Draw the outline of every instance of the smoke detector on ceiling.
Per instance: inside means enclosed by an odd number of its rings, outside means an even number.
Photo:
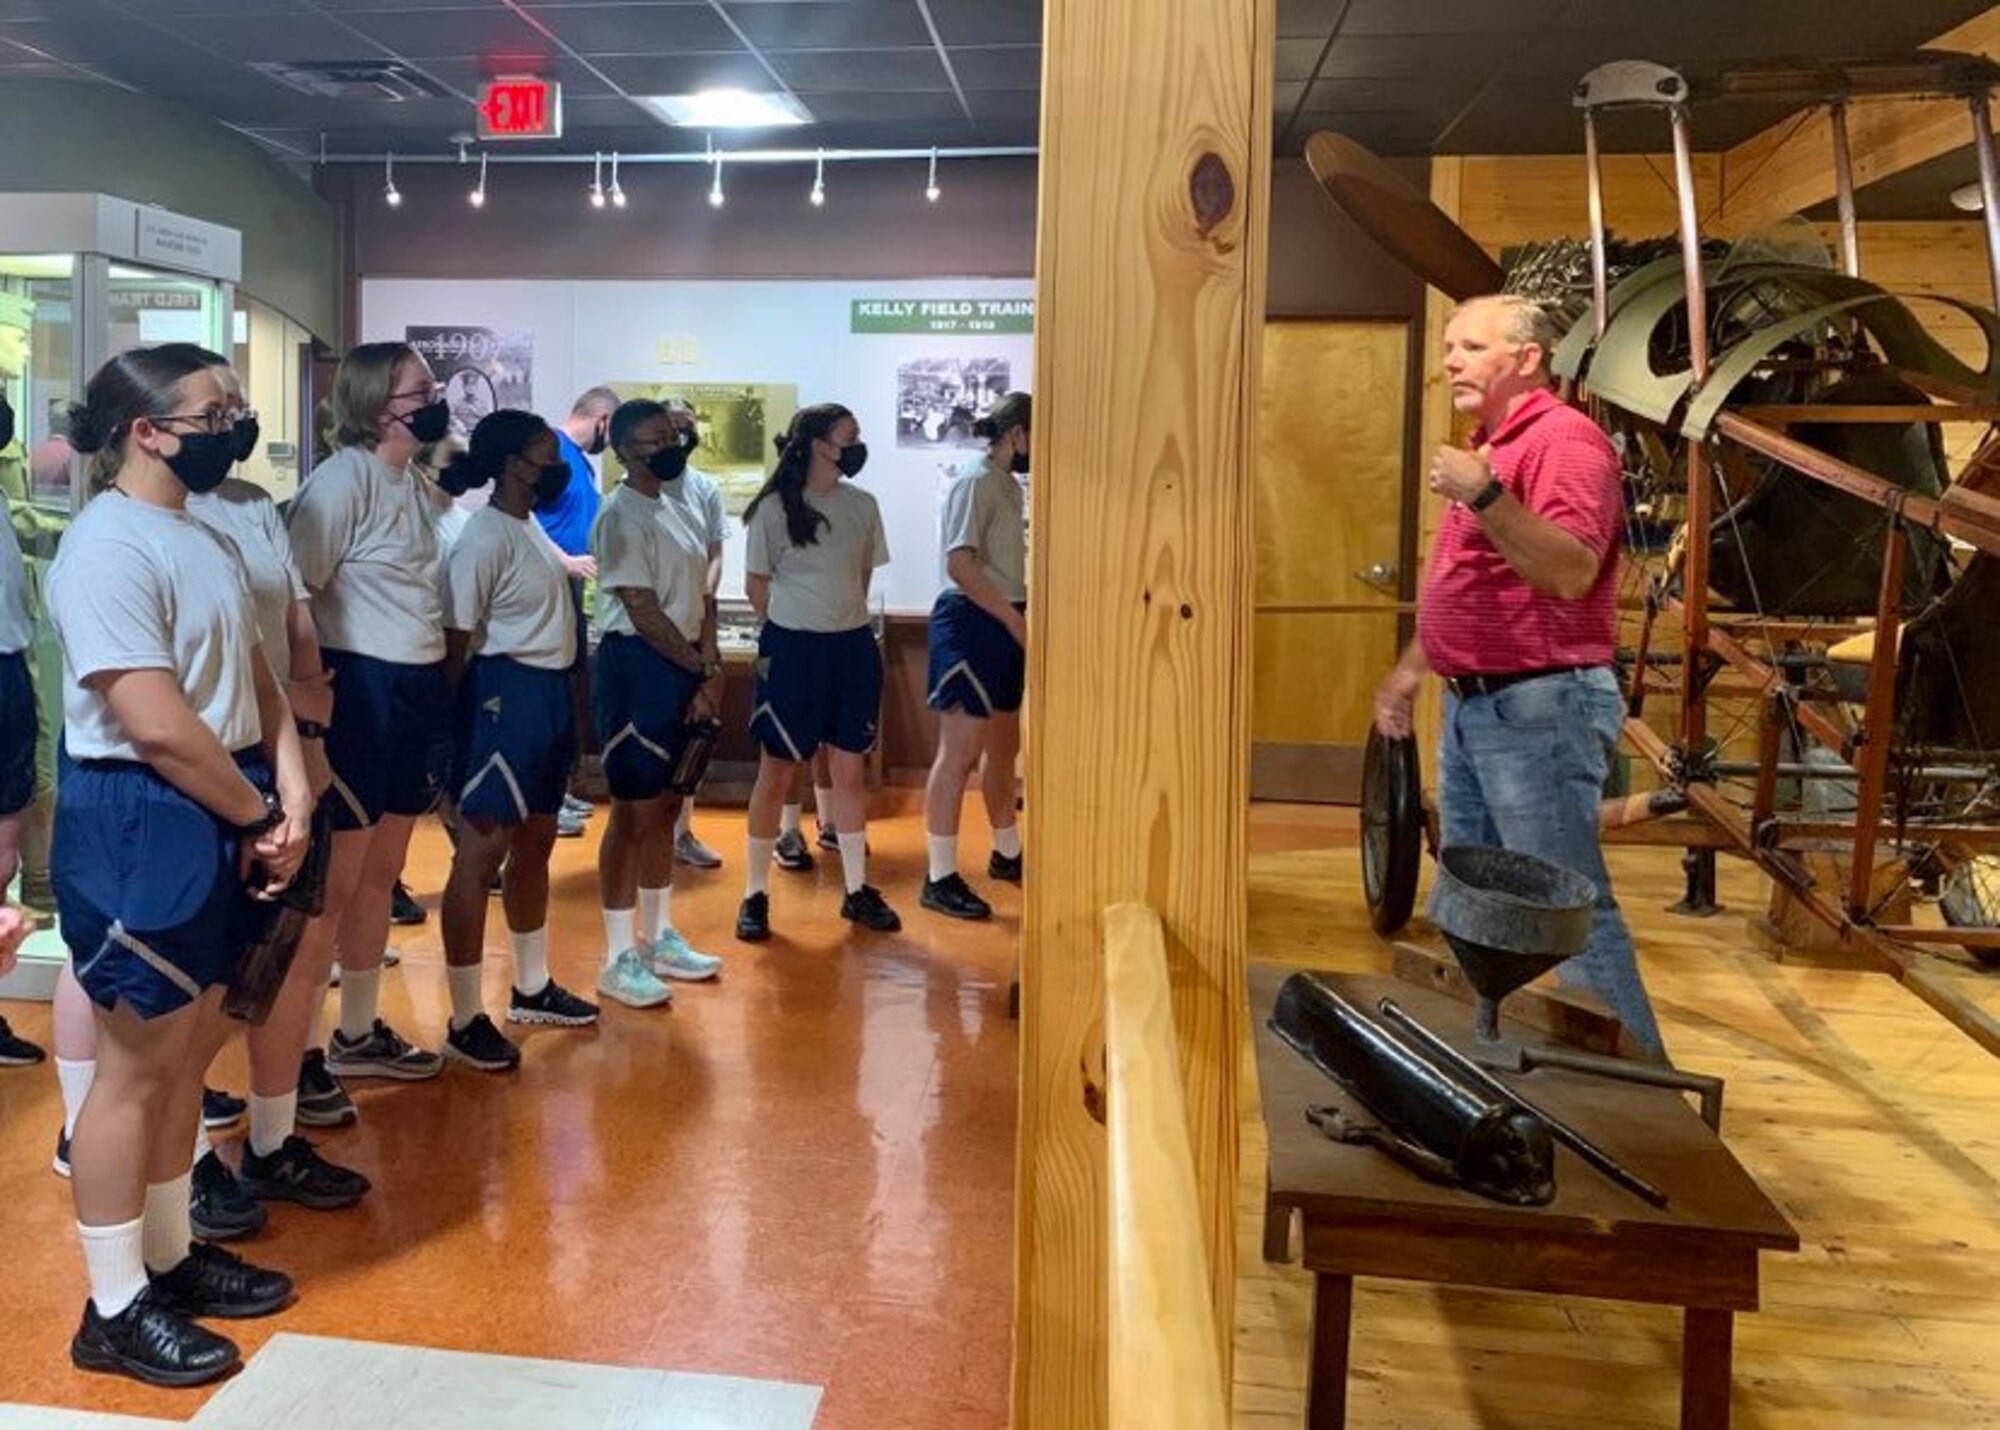
[[[384,59],[363,59],[344,61],[257,62],[248,66],[277,82],[314,97],[396,102],[424,98],[449,98],[449,92],[430,77],[406,63]]]

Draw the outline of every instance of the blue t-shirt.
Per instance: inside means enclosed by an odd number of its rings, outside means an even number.
[[[599,510],[601,498],[597,486],[597,474],[582,448],[558,427],[556,431],[562,456],[571,468],[571,479],[561,498],[547,509],[537,508],[533,514],[556,546],[568,556],[581,556],[590,554],[590,535]]]

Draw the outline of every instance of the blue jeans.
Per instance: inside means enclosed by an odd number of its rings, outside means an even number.
[[[1621,734],[1625,701],[1609,668],[1540,676],[1489,694],[1460,698],[1446,691],[1440,759],[1443,845],[1478,844],[1525,852],[1586,875],[1599,889],[1591,937],[1584,953],[1557,967],[1559,983],[1590,988],[1603,998],[1639,1046],[1664,1056],[1658,1024],[1638,970],[1633,943],[1614,897],[1599,841],[1598,816],[1608,769]]]

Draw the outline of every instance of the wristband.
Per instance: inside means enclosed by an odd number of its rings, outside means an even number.
[[[323,740],[328,735],[328,726],[322,722],[307,720],[299,720],[295,722],[297,732],[300,738],[310,740]]]
[[[1468,507],[1476,513],[1485,511],[1506,493],[1506,489],[1498,479],[1490,479],[1486,486],[1467,503]]]
[[[253,840],[259,838],[283,822],[285,815],[281,801],[275,793],[268,791],[258,791],[264,803],[264,813],[259,819],[236,826],[236,832],[240,837]]]

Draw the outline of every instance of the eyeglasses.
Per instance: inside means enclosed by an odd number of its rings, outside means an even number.
[[[190,414],[175,414],[150,418],[151,424],[156,427],[170,427],[175,424],[185,424],[212,435],[219,435],[233,430],[240,417],[255,415],[241,412],[219,410]]]

